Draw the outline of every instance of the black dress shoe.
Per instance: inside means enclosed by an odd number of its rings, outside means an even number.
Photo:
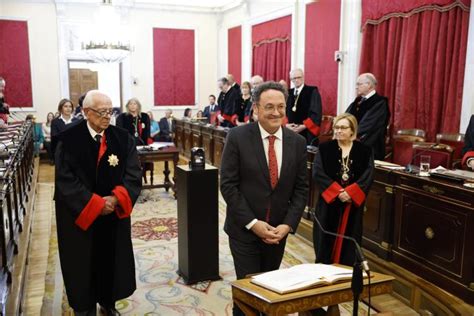
[[[121,315],[119,311],[114,307],[108,307],[100,306],[100,311],[102,315],[111,316],[119,316]]]

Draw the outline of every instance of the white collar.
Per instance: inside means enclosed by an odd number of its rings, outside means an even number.
[[[61,113],[60,119],[63,120],[66,125],[70,123],[71,123],[73,116],[71,115],[69,119],[70,120],[66,120]]]
[[[364,99],[367,99],[373,96],[376,92],[376,90],[373,90],[371,91],[366,95],[362,97],[366,98]]]
[[[298,88],[295,87],[294,89],[296,90],[294,92],[296,93],[297,90],[298,94],[299,94],[304,87],[304,83]]]
[[[281,125],[278,130],[273,134],[268,133],[262,126],[259,121],[258,124],[260,131],[262,139],[264,139],[271,135],[275,136],[280,140],[282,140],[282,130]]]
[[[96,132],[90,125],[89,121],[87,121],[87,126],[91,136],[94,140],[96,140],[95,136],[98,135],[99,135],[103,136],[104,132],[105,131],[103,131],[99,133]]]

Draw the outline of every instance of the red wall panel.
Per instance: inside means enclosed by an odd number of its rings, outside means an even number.
[[[233,75],[236,82],[241,83],[242,56],[241,51],[242,53],[242,32],[241,25],[233,28],[228,29],[228,73]]]
[[[0,76],[6,80],[5,95],[5,101],[12,107],[33,107],[32,94],[31,70],[30,63],[28,31],[27,21],[0,20]]]
[[[154,101],[155,105],[195,105],[195,59],[194,30],[153,28],[154,66]]]
[[[308,4],[306,8],[305,60],[305,79],[307,84],[318,86],[322,98],[323,114],[335,115],[337,111],[338,66],[334,59],[334,52],[339,50],[340,16],[341,6],[341,0],[321,0],[317,2]]]

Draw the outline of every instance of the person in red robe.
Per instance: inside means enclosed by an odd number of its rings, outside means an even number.
[[[134,138],[126,130],[110,125],[112,110],[112,103],[109,97],[98,91],[88,91],[83,105],[86,120],[79,122],[58,135],[58,142],[55,154],[56,167],[55,174],[55,200],[59,253],[62,272],[69,304],[77,315],[96,315],[96,304],[99,303],[103,312],[107,315],[118,315],[115,305],[116,301],[130,296],[136,288],[134,258],[131,237],[131,223],[130,216],[133,206],[141,191],[141,169],[138,160]]]

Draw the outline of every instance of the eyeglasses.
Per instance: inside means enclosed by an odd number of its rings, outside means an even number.
[[[293,77],[289,79],[292,80],[302,79],[302,76],[296,76],[298,77]]]
[[[92,108],[87,108],[90,110],[91,110],[96,113],[101,117],[106,117],[107,115],[111,116],[113,113],[113,109],[111,109],[99,111]]]
[[[358,82],[357,81],[356,86],[360,86],[366,84],[368,84],[368,82]]]
[[[333,130],[340,130],[344,131],[350,128],[349,126],[343,126],[335,125],[334,127],[333,125]]]
[[[275,106],[273,105],[264,105],[263,108],[265,112],[274,112],[275,110],[275,109],[279,112],[285,112],[286,108],[286,105],[282,104],[280,105]]]

